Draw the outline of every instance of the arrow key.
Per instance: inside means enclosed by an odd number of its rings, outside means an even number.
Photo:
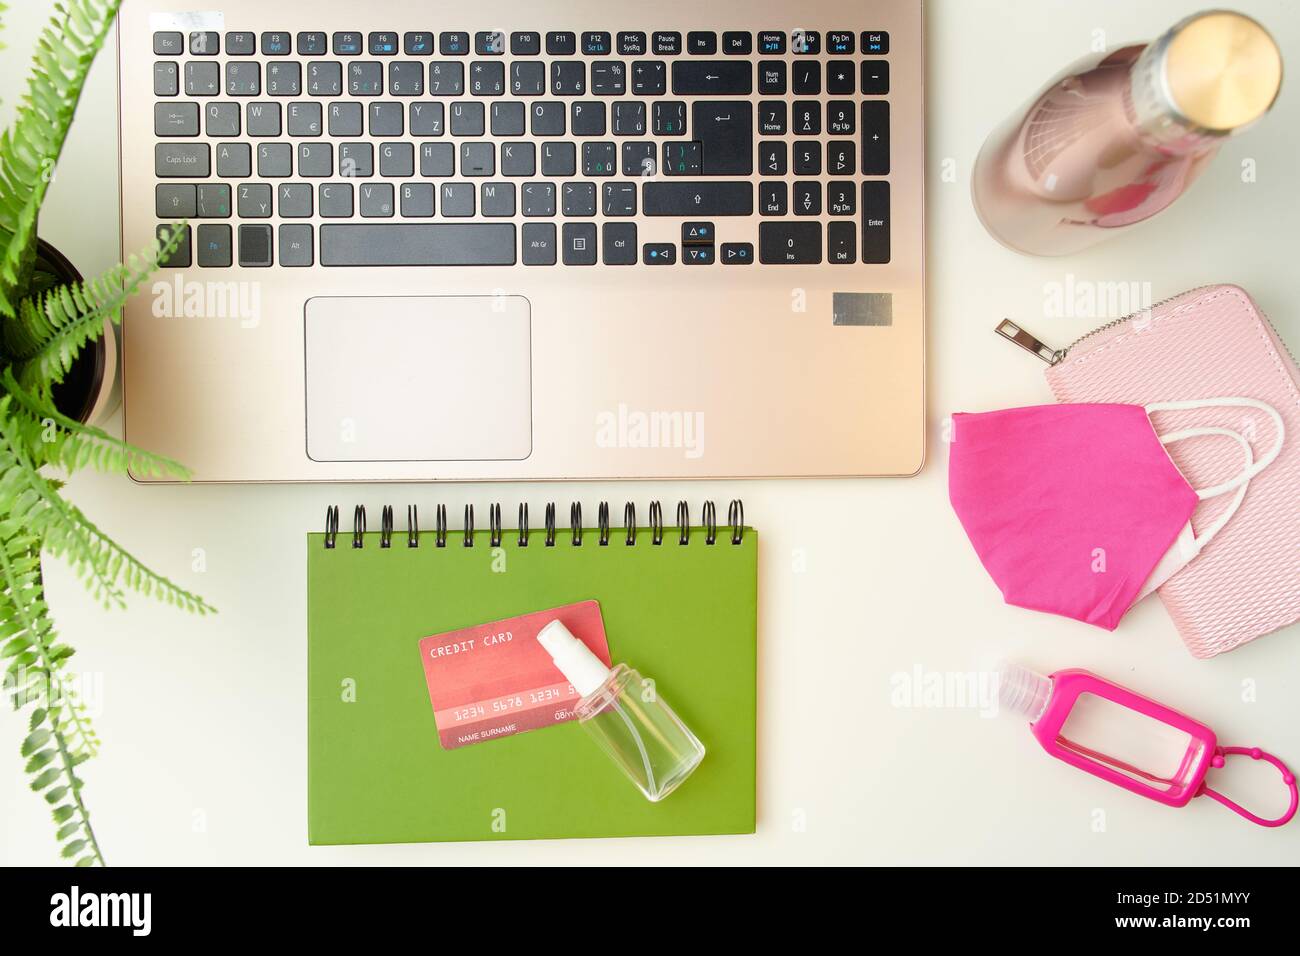
[[[752,263],[754,258],[753,243],[743,242],[741,243],[723,243],[721,247],[721,256],[720,260],[723,265],[747,265]]]
[[[683,223],[681,230],[681,241],[683,246],[712,245],[715,240],[716,231],[713,223],[705,221],[688,221]]]

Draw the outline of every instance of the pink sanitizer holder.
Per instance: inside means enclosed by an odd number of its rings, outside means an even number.
[[[1032,732],[1046,752],[1069,764],[1144,797],[1175,807],[1184,806],[1197,796],[1206,795],[1258,825],[1273,827],[1284,825],[1295,815],[1300,799],[1295,776],[1280,759],[1257,748],[1219,747],[1215,734],[1207,725],[1082,669],[1059,670],[1047,677],[1012,665],[1000,674],[1000,698],[1003,706],[1029,718]],[[1208,770],[1222,768],[1228,755],[1246,755],[1277,767],[1290,792],[1289,808],[1277,819],[1263,819],[1205,784]]]

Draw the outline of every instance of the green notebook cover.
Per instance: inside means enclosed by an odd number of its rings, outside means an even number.
[[[310,844],[337,844],[744,833],[755,830],[757,534],[747,527],[738,545],[724,527],[711,545],[697,528],[682,546],[677,529],[665,527],[661,544],[654,545],[646,528],[627,546],[622,529],[613,530],[605,547],[591,529],[576,547],[569,533],[558,533],[551,548],[536,530],[522,548],[511,530],[494,551],[486,531],[475,533],[473,547],[464,547],[462,532],[449,532],[444,548],[435,547],[434,533],[421,533],[414,549],[400,532],[384,550],[373,532],[356,549],[346,532],[327,550],[323,533],[308,535],[308,814]],[[575,721],[446,751],[440,746],[417,642],[429,635],[591,599],[600,604],[612,659],[655,679],[658,690],[703,743],[707,753],[692,776],[660,803],[648,802]]]

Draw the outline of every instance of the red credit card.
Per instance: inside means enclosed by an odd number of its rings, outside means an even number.
[[[426,637],[418,642],[441,746],[450,749],[573,720],[572,705],[580,698],[536,638],[543,626],[558,619],[608,665],[611,659],[598,603],[592,600]]]

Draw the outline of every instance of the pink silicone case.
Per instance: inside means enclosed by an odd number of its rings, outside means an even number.
[[[1280,456],[1251,482],[1242,506],[1201,555],[1158,591],[1189,651],[1198,658],[1210,658],[1300,619],[1300,509],[1296,503],[1300,479],[1300,369],[1248,295],[1236,286],[1220,285],[1194,290],[1083,340],[1045,374],[1056,399],[1062,402],[1128,402],[1137,404],[1227,396],[1250,397],[1273,405],[1284,421],[1286,436]],[[1240,470],[1240,448],[1235,442],[1199,437],[1168,447],[1172,458],[1193,487],[1215,484]],[[1247,432],[1258,455],[1273,443],[1273,427],[1265,415],[1238,408],[1155,413],[1153,420],[1160,433],[1196,426],[1219,426]],[[1210,500],[1199,506],[1192,522],[1198,530],[1226,505],[1226,500]]]
[[[1184,806],[1197,795],[1215,754],[1216,736],[1209,727],[1161,704],[1080,669],[1066,669],[1051,674],[1052,690],[1046,711],[1031,726],[1031,731],[1050,754],[1078,768],[1140,795],[1174,807]],[[1181,766],[1164,788],[1137,779],[1065,746],[1060,741],[1060,731],[1080,695],[1087,692],[1160,721],[1188,734],[1191,739]]]

